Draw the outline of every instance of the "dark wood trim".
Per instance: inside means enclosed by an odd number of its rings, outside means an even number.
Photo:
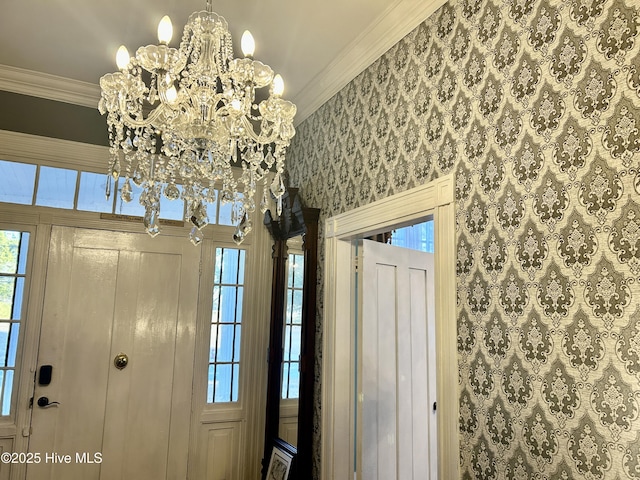
[[[273,245],[272,292],[269,348],[268,353],[268,365],[265,434],[264,453],[262,463],[262,478],[266,477],[269,462],[274,439],[279,436],[279,419],[281,390],[280,389],[282,371],[281,367],[283,355],[283,334],[286,282],[286,263],[288,255],[288,249],[286,245],[286,240],[275,240]]]
[[[299,479],[312,479],[312,473],[314,393],[315,377],[315,350],[316,328],[317,282],[318,223],[320,210],[312,208],[303,208],[303,212],[306,229],[304,237],[304,269],[303,312],[300,379],[300,389],[298,419],[297,456],[296,469]]]
[[[305,258],[302,315],[302,333],[300,367],[300,390],[299,394],[297,452],[295,466],[288,477],[292,480],[310,479],[312,475],[313,407],[314,403],[317,282],[317,261],[319,209],[302,207],[297,196],[297,189],[289,189],[283,199],[283,213],[276,220],[267,210],[264,222],[274,239],[273,254],[272,291],[266,409],[264,453],[262,461],[262,479],[266,477],[271,451],[275,441],[283,442],[279,437],[279,425],[283,348],[283,334],[287,280],[286,263],[288,259],[287,240],[301,234],[304,235],[303,249]]]

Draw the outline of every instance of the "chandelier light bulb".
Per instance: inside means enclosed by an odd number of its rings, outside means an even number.
[[[116,58],[116,63],[119,70],[125,70],[128,66],[130,62],[130,56],[127,49],[124,45],[121,45],[117,51]]]
[[[283,94],[284,90],[284,83],[283,79],[280,74],[276,74],[274,78],[273,79],[273,94],[276,96],[280,96]]]
[[[178,96],[177,91],[174,85],[170,85],[172,86],[168,90],[167,88],[166,95],[167,101],[172,104],[176,102]]]
[[[240,101],[241,100],[235,99],[231,101],[231,107],[237,112],[241,112],[242,110],[242,105]]]
[[[171,40],[173,34],[173,30],[172,23],[169,16],[165,15],[159,23],[158,28],[158,39],[161,44],[168,44]]]
[[[242,36],[241,41],[241,49],[245,57],[251,57],[254,55],[255,47],[255,42],[253,37],[251,33],[247,30],[245,30]]]

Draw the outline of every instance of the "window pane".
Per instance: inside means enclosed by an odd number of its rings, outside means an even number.
[[[184,221],[184,201],[181,199],[170,200],[163,196],[161,198],[160,218],[164,219]],[[182,185],[175,185],[181,193],[182,191]]]
[[[218,349],[216,359],[217,362],[231,362],[233,357],[234,335],[234,325],[220,325],[219,328]]]
[[[0,387],[4,387],[4,382],[5,378],[6,370],[0,370]],[[4,394],[0,399],[0,405],[2,405],[2,407],[0,411],[4,416],[5,405],[3,404]]]
[[[304,276],[304,255],[291,254],[289,257],[289,266],[288,285],[289,287],[302,288],[303,284]]]
[[[11,319],[12,313],[13,301],[13,297],[15,285],[15,277],[0,276],[0,319]]]
[[[284,361],[288,362],[292,360],[291,357],[291,326],[286,324],[285,328],[285,332],[283,340],[284,340],[284,346],[283,361]]]
[[[225,284],[236,284],[238,281],[238,262],[240,250],[234,249],[225,249],[222,258],[222,266],[221,279],[220,283]]]
[[[244,250],[239,250],[239,263],[237,269],[238,267],[238,278],[237,283],[241,285],[245,284],[244,283],[245,263],[246,251]]]
[[[215,384],[215,364],[210,364],[208,370],[207,393],[207,403],[213,403],[213,396]]]
[[[20,320],[21,316],[22,305],[24,288],[25,278],[21,277],[17,277],[15,283],[15,287],[13,301],[11,316],[12,320]]]
[[[211,326],[210,340],[209,359],[209,363],[215,363],[216,359],[216,354],[219,347],[218,338],[218,331],[219,325],[215,324]]]
[[[293,326],[291,334],[291,349],[289,357],[292,361],[297,361],[300,355],[301,333],[301,326]]]
[[[7,367],[7,355],[9,343],[10,323],[8,322],[0,322],[0,367]]]
[[[237,292],[236,318],[236,322],[241,323],[242,319],[243,297],[243,287],[238,287]]]
[[[293,362],[290,364],[289,385],[288,398],[299,398],[299,362]]]
[[[113,213],[113,190],[110,198],[107,200],[105,195],[106,189],[107,175],[89,172],[81,172],[77,206],[77,210],[105,213]],[[115,191],[114,182],[112,179],[112,187]]]
[[[231,226],[236,224],[232,222],[232,213],[234,202],[227,202],[227,203],[220,201],[219,191],[217,191],[217,198],[219,202],[218,219],[218,224],[222,225],[226,225]],[[243,195],[239,194],[239,198],[242,199]]]
[[[291,322],[294,323],[300,324],[302,319],[302,310],[303,290],[293,290],[293,304],[291,314]]]
[[[230,226],[234,224],[231,221],[231,216],[233,203],[220,203],[219,209],[218,220],[218,225],[226,225]]]
[[[16,359],[18,344],[20,325],[19,323],[13,323],[11,326],[9,341],[9,347],[7,355],[7,367],[15,367]]]
[[[227,402],[231,401],[232,366],[229,364],[217,364],[215,374],[214,397],[214,402]]]
[[[214,284],[221,284],[222,264],[222,258],[224,249],[220,248],[217,248],[215,257],[214,276]]]
[[[4,273],[13,274],[17,273],[18,267],[18,260],[21,236],[20,232],[8,231],[0,231],[0,273]]]
[[[19,235],[18,232],[0,232],[0,236],[2,233],[18,235],[21,239],[19,243],[20,243],[20,249],[18,257],[18,274],[26,274],[27,254],[29,242],[29,232],[23,232]]]
[[[27,164],[0,160],[0,178],[2,178],[2,187],[0,190],[0,202],[31,205],[33,202],[33,196],[35,184],[36,165]]]
[[[221,293],[221,287],[217,286],[214,286],[213,291],[212,317],[212,322],[220,322],[220,315]]]
[[[285,398],[283,399],[289,398],[288,394],[289,388],[289,363],[283,363],[282,382],[282,387],[281,398]]]
[[[234,362],[233,367],[233,380],[231,396],[231,401],[237,401],[238,399],[239,373],[239,364]]]
[[[121,190],[124,183],[123,180],[118,182],[115,213],[117,214],[144,217],[145,209],[139,202],[140,195],[142,192],[142,188],[138,186],[132,181],[130,183],[132,190],[132,200],[129,202],[124,202],[121,197]]]
[[[73,170],[43,166],[41,166],[39,175],[36,199],[36,205],[67,209],[73,209],[78,171]]]
[[[225,323],[232,323],[236,321],[237,300],[237,287],[229,287],[225,286],[220,288],[220,308],[218,314],[218,321]]]
[[[2,400],[2,415],[6,416],[10,414],[11,402],[12,393],[13,389],[13,383],[14,371],[10,370],[6,372],[5,377],[4,394]]]
[[[241,325],[237,325],[235,326],[234,349],[233,358],[233,362],[239,363],[240,361],[240,348],[241,342],[240,344],[241,336]]]

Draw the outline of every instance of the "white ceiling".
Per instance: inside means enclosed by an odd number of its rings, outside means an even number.
[[[157,43],[157,24],[163,15],[169,15],[174,25],[174,38],[170,44],[177,47],[186,20],[192,12],[206,9],[206,0],[3,0],[0,23],[0,89],[96,107],[99,96],[98,82],[102,75],[116,70],[115,53],[120,44],[125,44],[131,53],[142,45]],[[443,0],[214,0],[213,10],[227,19],[236,48],[243,30],[251,30],[256,42],[255,58],[270,66],[285,79],[285,97],[298,106],[297,124],[302,121],[387,50],[443,4]]]

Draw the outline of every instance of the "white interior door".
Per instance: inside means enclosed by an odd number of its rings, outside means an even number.
[[[433,254],[426,253],[364,240],[358,252],[361,267],[358,272],[361,303],[358,322],[359,352],[357,459],[358,478],[365,480],[435,480],[437,476],[437,422],[434,404],[436,397],[434,292],[434,276]]]
[[[159,237],[151,239],[148,235],[53,227],[48,267],[38,361],[38,366],[52,365],[51,384],[40,386],[40,378],[36,380],[29,451],[40,456],[40,463],[27,465],[27,478],[31,480],[120,480],[186,479],[187,470],[199,261],[199,250],[183,238]],[[119,354],[127,355],[129,361],[125,368],[115,368],[114,359]],[[56,403],[46,407],[37,406],[43,396]]]

